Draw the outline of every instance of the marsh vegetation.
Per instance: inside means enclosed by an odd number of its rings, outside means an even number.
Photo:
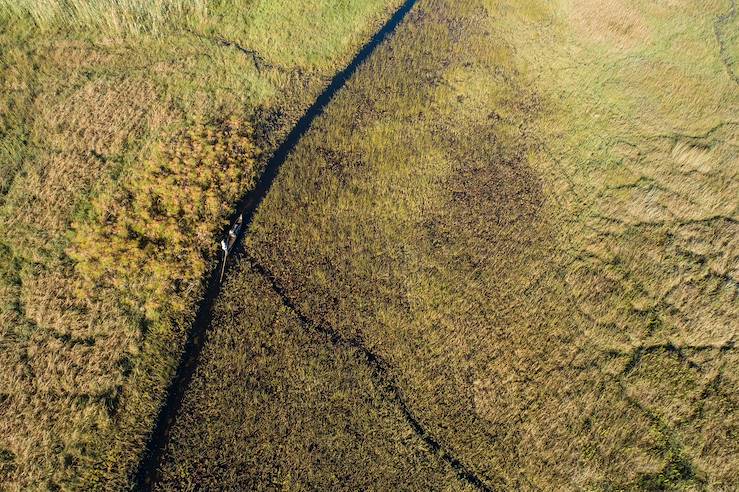
[[[25,489],[30,487],[75,489],[127,487],[179,356],[202,286],[203,277],[217,254],[217,238],[237,198],[250,187],[275,145],[330,78],[378,28],[395,6],[393,1],[331,2],[245,1],[210,3],[192,0],[130,1],[0,1],[0,376],[0,488]]]
[[[621,490],[729,490],[739,482],[739,361],[735,347],[739,314],[739,120],[739,22],[733,0],[647,2],[639,0],[418,0],[407,18],[355,73],[291,152],[245,235],[244,253],[217,300],[202,357],[171,434],[157,487],[163,490],[218,488]],[[0,298],[0,480],[12,488],[126,487],[172,373],[221,229],[236,197],[252,186],[267,158],[320,89],[401,2],[254,1],[234,2],[163,1],[0,2]]]
[[[383,371],[361,386],[367,398],[389,385],[398,389],[384,398],[411,413],[418,427],[406,422],[408,433],[434,437],[424,448],[444,471],[451,457],[471,473],[431,488],[487,487],[509,489],[728,489],[739,477],[736,352],[737,284],[737,115],[739,93],[720,52],[715,21],[730,7],[721,1],[697,10],[695,2],[672,2],[670,7],[642,2],[421,0],[391,40],[379,49],[338,96],[286,163],[247,235],[243,272],[229,283],[211,330],[214,339],[188,398],[165,466],[170,486],[183,478],[246,486],[266,474],[283,487],[324,483],[318,476],[333,472],[347,488],[361,488],[374,469],[357,476],[345,461],[324,460],[319,450],[298,461],[309,445],[292,445],[296,419],[319,412],[334,415],[313,381],[326,377],[337,383],[350,377],[325,368],[294,388],[283,387],[267,398],[262,386],[217,383],[229,360],[251,359],[280,366],[293,343],[278,337],[262,343],[279,348],[254,355],[249,340],[263,330],[258,309],[249,298],[266,279],[298,322],[290,332],[373,368],[366,354],[382,361]],[[320,429],[345,440],[335,449],[359,449],[365,441],[365,421],[345,420],[358,434],[347,444],[343,426]],[[204,434],[233,446],[215,459],[190,440]],[[302,404],[269,425],[249,415],[278,411],[293,394]],[[408,484],[390,472],[372,484],[378,489],[407,488]],[[266,449],[255,435],[263,426],[285,429]],[[214,406],[213,394],[251,403],[236,411]],[[435,477],[425,470],[410,488],[424,489]],[[242,458],[257,453],[265,459],[243,467]],[[313,368],[313,359],[302,357],[298,367]]]

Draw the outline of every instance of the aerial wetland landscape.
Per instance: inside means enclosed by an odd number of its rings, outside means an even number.
[[[739,6],[729,0],[0,0],[0,491],[388,490],[417,491],[737,491],[739,483]]]

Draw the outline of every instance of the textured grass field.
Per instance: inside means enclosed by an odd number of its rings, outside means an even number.
[[[384,400],[411,413],[420,429],[406,422],[406,433],[433,437],[437,450],[426,441],[421,445],[443,473],[451,457],[489,488],[533,490],[730,490],[739,480],[736,321],[738,313],[737,172],[739,88],[735,82],[736,22],[730,1],[594,1],[420,0],[394,38],[375,53],[326,111],[286,163],[246,237],[247,259],[221,300],[209,345],[176,429],[165,468],[171,486],[180,478],[246,486],[278,477],[281,488],[323,486],[329,473],[343,478],[342,488],[455,489],[470,486],[470,479],[448,481],[428,471],[412,473],[413,484],[391,472],[374,482],[376,469],[346,471],[355,458],[330,462],[319,442],[336,437],[339,449],[356,449],[374,425],[378,432],[400,423],[355,414],[389,384],[397,389]],[[348,356],[372,368],[369,352],[386,364],[381,376],[357,383],[362,398],[342,422],[330,426],[311,420],[317,411],[333,418],[346,400],[327,406],[326,378],[338,386],[359,369],[337,364]],[[270,383],[296,343],[291,338],[309,336],[301,347],[320,347],[314,358],[302,356],[297,367],[314,367],[333,346],[334,365],[296,376],[297,384]],[[266,321],[259,298],[275,299],[280,296],[285,314],[300,322]],[[290,334],[254,343],[271,323]],[[249,370],[234,379],[221,377],[234,359]],[[296,437],[292,422],[312,422]],[[357,433],[356,442],[346,441],[347,428]],[[197,435],[213,440],[193,446]],[[418,461],[408,461],[410,469],[424,469]],[[338,335],[327,339],[316,326]],[[275,287],[263,294],[265,279]]]
[[[74,489],[126,487],[174,367],[200,291],[203,274],[218,249],[215,240],[237,197],[249,188],[271,150],[336,71],[342,68],[399,3],[391,1],[293,2],[251,1],[207,3],[195,0],[127,1],[1,1],[0,8],[0,378],[0,488],[14,490],[33,488]]]
[[[406,489],[435,489],[441,484],[455,482],[455,474],[449,464],[439,464],[435,455],[409,427],[401,409],[393,404],[391,394],[385,386],[376,384],[379,376],[360,350],[347,346],[340,348],[333,344],[329,336],[316,330],[305,330],[295,312],[285,306],[267,281],[243,264],[217,306],[215,319],[218,326],[201,358],[201,376],[193,384],[171,441],[158,490],[259,490],[269,488],[287,489],[298,487],[326,490],[351,488],[380,489],[387,487]]]
[[[332,102],[283,167],[246,237],[247,257],[228,279],[201,362],[168,446],[159,487],[164,490],[219,488],[621,490],[731,490],[739,481],[739,361],[736,353],[739,259],[739,17],[735,0],[420,0],[392,39],[380,47]],[[126,488],[171,375],[225,216],[293,122],[400,2],[379,0],[327,1],[72,0],[0,1],[0,490]]]

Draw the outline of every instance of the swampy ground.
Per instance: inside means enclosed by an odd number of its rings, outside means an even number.
[[[739,90],[720,48],[736,53],[736,20],[723,17],[731,5],[719,1],[700,11],[691,1],[658,6],[644,2],[528,2],[420,0],[389,42],[380,47],[341,92],[287,160],[246,237],[247,257],[225,286],[204,356],[172,438],[162,489],[203,482],[238,487],[311,485],[318,488],[435,489],[728,489],[738,480],[736,392],[737,242],[737,107]]]
[[[174,373],[202,291],[205,273],[217,257],[217,239],[238,198],[251,187],[274,148],[332,77],[383,24],[401,2],[376,0],[345,2],[236,1],[211,4],[198,0],[128,1],[96,0],[90,1],[0,2],[0,385],[0,489],[53,489],[126,488],[134,475],[169,382]]]
[[[378,47],[327,106],[287,158],[244,236],[243,252],[226,277],[195,373],[177,413],[156,480],[157,489],[258,489],[731,490],[739,481],[739,368],[735,343],[739,310],[739,176],[739,21],[734,0],[556,0],[418,0],[391,37]],[[48,15],[2,3],[2,177],[2,398],[0,402],[0,478],[11,489],[37,484],[65,488],[107,484],[126,488],[147,439],[213,257],[215,239],[236,198],[255,182],[265,159],[325,84],[396,9],[401,2],[285,3],[265,0],[236,7],[197,8],[197,1],[155,12],[136,2],[114,9],[100,1],[112,20],[77,9]]]

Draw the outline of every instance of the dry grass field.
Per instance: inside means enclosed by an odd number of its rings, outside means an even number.
[[[400,2],[375,0],[334,2],[315,0],[300,2],[249,0],[207,3],[200,0],[22,0],[0,0],[0,490],[126,488],[174,367],[202,287],[203,274],[217,253],[216,239],[238,196],[251,186],[267,156],[335,72],[343,67]]]
[[[219,301],[209,343],[170,443],[162,488],[224,483],[232,488],[457,489],[471,487],[511,490],[733,490],[739,482],[739,360],[736,349],[738,302],[739,90],[736,80],[739,23],[733,1],[556,0],[420,0],[392,39],[378,49],[332,103],[288,159],[246,237],[247,254]],[[466,472],[448,475],[451,461]]]

